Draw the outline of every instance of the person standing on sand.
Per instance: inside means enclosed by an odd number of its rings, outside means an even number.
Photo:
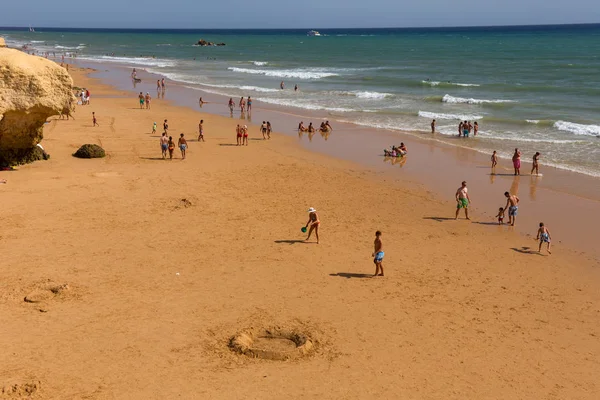
[[[266,121],[263,121],[261,126],[260,128],[261,134],[262,132],[263,140],[267,139],[266,138],[267,128]]]
[[[534,170],[536,175],[539,175],[539,159],[541,155],[539,152],[536,152],[533,157],[533,160],[531,174],[532,176],[534,172]]]
[[[505,208],[504,206],[504,210],[508,210],[508,214],[509,218],[508,223],[512,226],[514,226],[516,220],[516,216],[518,212],[518,204],[520,200],[519,199],[516,195],[512,195],[508,192],[503,193],[507,199],[507,202]]]
[[[138,96],[139,101],[140,109],[143,109],[144,107],[145,98],[142,92],[140,92]]]
[[[250,96],[248,96],[247,103],[247,112],[250,113],[251,113],[252,104],[252,100]]]
[[[180,149],[182,156],[182,160],[185,160],[186,156],[187,142],[185,138],[184,137],[184,133],[181,133],[178,141],[178,145]]]
[[[479,128],[478,123],[476,120],[473,125],[474,135],[475,136],[477,136]]]
[[[169,138],[167,137],[167,133],[165,132],[164,131],[160,139],[160,143],[162,154],[162,158],[165,159],[167,154]]]
[[[384,276],[384,274],[382,262],[385,254],[384,253],[381,238],[382,234],[380,230],[375,232],[376,237],[374,241],[374,251],[371,257],[374,257],[373,261],[376,267],[376,270],[374,276]]]
[[[153,124],[152,130],[152,134],[155,134],[157,129],[157,124],[155,121]]]
[[[171,136],[169,136],[168,143],[168,148],[170,160],[172,160],[173,156],[173,152],[175,147],[175,142],[174,144],[173,140]]]
[[[316,211],[317,210],[312,207],[310,207],[308,211],[309,215],[308,222],[306,223],[305,228],[306,228],[310,225],[308,235],[305,241],[309,240],[314,229],[316,237],[317,241],[317,244],[319,244],[319,236],[318,231],[320,223],[320,221]]]
[[[268,120],[267,123],[267,139],[270,139],[271,137],[272,127],[270,122]]]
[[[168,126],[167,119],[165,119],[163,123],[163,129],[166,135],[168,132]]]
[[[461,137],[463,130],[463,123],[461,120],[458,127],[458,136]]]
[[[467,186],[467,182],[463,181],[460,188],[459,187],[455,195],[457,203],[457,207],[455,216],[455,220],[458,219],[459,212],[462,207],[465,211],[465,216],[467,220],[470,220],[468,213],[468,207],[470,202],[470,198],[468,192]]]
[[[238,124],[236,128],[236,134],[237,144],[235,145],[239,146],[242,145],[242,136],[243,134],[240,125]]]
[[[161,88],[163,93],[164,93],[166,89],[165,80],[166,79],[162,78],[161,83]]]
[[[239,102],[239,106],[242,114],[243,112],[244,114],[245,108],[245,104],[244,97],[241,97]]]
[[[150,97],[149,92],[147,92],[145,98],[146,105],[146,109],[151,109],[151,95]]]
[[[243,137],[243,145],[244,143],[247,147],[248,145],[248,129],[247,125],[244,125],[242,129]]]
[[[519,148],[515,148],[515,151],[512,158],[514,169],[514,175],[520,175],[521,159],[521,152],[517,149]]]
[[[230,109],[230,114],[233,114],[234,108],[234,102],[232,98],[230,98],[228,103],[229,111]]]
[[[157,80],[157,92],[160,92],[161,88],[160,80]]]
[[[492,174],[495,174],[495,168],[497,165],[497,152],[495,151],[493,151],[491,158],[491,162]]]
[[[431,123],[431,132],[432,134],[435,133],[436,121],[434,118]]]
[[[204,140],[203,127],[203,120],[201,120],[199,124],[199,131],[198,142],[202,141],[202,142],[206,141]]]
[[[551,242],[551,238],[549,230],[546,228],[543,222],[540,222],[539,227],[535,241],[536,240],[540,240],[538,252],[541,253],[541,248],[544,242],[547,243],[547,248],[548,254],[551,254],[550,250]]]
[[[97,122],[96,115],[95,117],[95,112],[92,112],[93,122],[93,127],[98,126],[100,125]]]

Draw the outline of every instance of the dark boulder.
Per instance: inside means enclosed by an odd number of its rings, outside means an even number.
[[[99,146],[95,144],[83,144],[73,155],[74,157],[83,158],[102,158],[106,156],[104,149]]]

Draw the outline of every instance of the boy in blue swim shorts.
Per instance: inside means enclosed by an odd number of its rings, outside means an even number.
[[[551,238],[549,230],[546,228],[543,222],[539,223],[539,227],[536,238],[535,240],[539,240],[539,248],[538,252],[541,253],[541,248],[543,244],[543,243],[547,243],[547,248],[548,254],[551,254],[550,250],[551,242]]]
[[[382,245],[381,237],[382,233],[380,231],[376,231],[376,237],[374,243],[374,251],[372,255],[374,257],[373,261],[376,266],[376,271],[374,276],[384,276],[384,273],[382,263],[384,257],[384,253]]]

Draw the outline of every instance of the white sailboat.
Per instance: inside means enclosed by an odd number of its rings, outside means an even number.
[[[29,32],[35,32],[35,30],[30,24],[29,28]]]

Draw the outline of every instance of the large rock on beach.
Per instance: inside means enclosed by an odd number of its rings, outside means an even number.
[[[98,145],[94,144],[83,144],[73,155],[74,157],[81,158],[101,158],[105,157],[105,152],[103,148]]]
[[[43,127],[48,117],[60,114],[64,109],[74,110],[75,98],[72,93],[73,81],[67,71],[54,62],[40,57],[28,55],[18,50],[5,48],[0,48],[0,166],[16,165],[41,159],[37,145],[43,139]]]
[[[6,47],[6,44],[4,38],[0,37],[0,48]]]

